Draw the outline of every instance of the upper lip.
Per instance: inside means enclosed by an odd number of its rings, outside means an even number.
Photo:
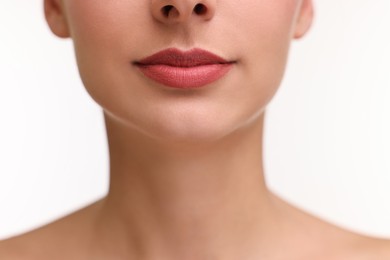
[[[176,48],[168,48],[133,63],[139,65],[167,65],[177,67],[191,67],[204,65],[234,63],[217,55],[205,50],[197,48],[192,49],[188,51],[182,51]]]

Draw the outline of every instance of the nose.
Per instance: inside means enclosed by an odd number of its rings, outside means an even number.
[[[206,21],[211,19],[214,15],[216,7],[215,0],[151,0],[151,9],[153,17],[158,21],[165,24],[172,24],[183,23],[195,18],[193,16],[197,17]]]

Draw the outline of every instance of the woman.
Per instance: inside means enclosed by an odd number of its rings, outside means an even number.
[[[262,135],[266,107],[276,92],[283,76],[291,40],[300,38],[308,31],[313,19],[313,4],[311,0],[245,0],[119,0],[113,1],[45,0],[45,17],[55,36],[73,39],[80,74],[87,91],[103,109],[109,142],[110,162],[110,186],[108,195],[102,200],[57,221],[22,235],[0,242],[0,259],[182,259],[264,260],[277,259],[295,260],[372,259],[390,259],[390,241],[366,236],[343,229],[308,214],[284,201],[268,189],[264,177],[262,154]]]

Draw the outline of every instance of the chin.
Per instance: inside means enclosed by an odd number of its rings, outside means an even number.
[[[227,117],[225,121],[221,117],[220,120],[213,120],[213,121],[201,119],[197,120],[154,120],[153,124],[149,124],[147,128],[142,128],[144,134],[148,135],[148,136],[163,142],[169,143],[192,144],[194,145],[204,143],[204,144],[217,141],[232,133],[237,128],[237,124],[235,122],[227,120]]]

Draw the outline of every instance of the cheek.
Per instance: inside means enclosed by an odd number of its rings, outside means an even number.
[[[240,23],[241,35],[246,36],[242,40],[241,44],[248,47],[257,54],[261,55],[259,59],[264,60],[265,57],[269,57],[266,62],[275,61],[280,61],[282,57],[286,54],[291,39],[291,35],[296,9],[296,0],[270,1],[264,1],[253,1],[253,3],[245,8],[243,13],[239,13],[237,19]]]
[[[241,6],[238,16],[235,20],[240,21],[236,28],[235,34],[244,36],[243,38],[239,38],[237,43],[245,52],[245,57],[242,63],[244,76],[248,81],[249,92],[253,94],[251,98],[253,108],[264,108],[272,98],[279,87],[285,71],[295,14],[298,4],[297,0],[270,1],[266,0],[259,0],[257,1],[247,1],[251,4]]]
[[[142,18],[146,15],[140,11],[146,12],[146,6],[140,6],[146,4],[146,1],[138,1],[118,0],[114,1],[78,0],[68,0],[66,3],[66,10],[69,17],[69,24],[72,38],[74,42],[77,54],[83,53],[111,57],[117,57],[124,48],[120,44],[129,43],[139,44],[134,36],[141,32],[143,23]]]
[[[123,86],[116,75],[130,66],[131,55],[130,51],[134,48],[143,44],[139,37],[145,30],[144,26],[147,9],[147,1],[133,1],[125,0],[107,1],[85,0],[66,0],[65,6],[69,21],[70,30],[76,55],[80,75],[87,90],[93,99],[105,108],[107,101],[118,99],[113,95],[120,95],[120,89],[109,91],[107,86],[118,87]]]

